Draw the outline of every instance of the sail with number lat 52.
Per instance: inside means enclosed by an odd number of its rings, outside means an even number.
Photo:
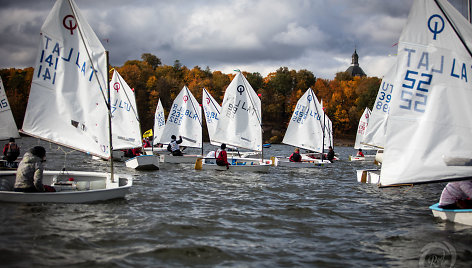
[[[420,0],[415,1],[409,15],[407,24],[401,35],[398,50],[397,68],[391,107],[389,112],[384,155],[380,179],[383,186],[407,183],[420,183],[471,178],[472,168],[469,161],[453,161],[459,159],[472,160],[472,107],[469,103],[472,99],[472,26],[451,4],[444,0]]]
[[[262,151],[262,138],[261,115],[261,101],[252,87],[242,73],[239,70],[226,90],[222,105],[220,117],[218,121],[217,129],[213,138],[213,141],[233,146],[247,149],[255,151]]]
[[[44,139],[101,157],[110,158],[108,113],[105,96],[108,81],[106,51],[73,0],[58,0],[49,14],[41,29],[39,36],[39,45],[30,93],[22,130],[26,134]]]

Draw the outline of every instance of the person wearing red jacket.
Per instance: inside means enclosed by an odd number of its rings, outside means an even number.
[[[226,166],[228,170],[229,168],[229,164],[227,160],[227,154],[225,150],[226,146],[226,144],[221,144],[221,149],[218,150],[216,156],[217,154],[216,162],[218,166]]]

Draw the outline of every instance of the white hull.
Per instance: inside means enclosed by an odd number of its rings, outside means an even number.
[[[0,160],[0,170],[16,170],[18,166],[20,161],[19,160],[13,161],[15,162],[10,163],[5,160]]]
[[[114,150],[116,151],[112,151],[113,160],[119,162],[121,162],[125,160],[127,158],[124,156],[124,152],[119,150]],[[107,159],[101,158],[97,156],[92,156],[92,159],[95,160],[101,160],[108,161]]]
[[[24,193],[20,192],[8,191],[4,188],[13,188],[16,175],[16,171],[0,171],[0,178],[2,189],[0,192],[0,202],[38,203],[86,203],[121,198],[125,197],[132,185],[133,179],[131,175],[118,174],[114,174],[114,183],[110,179],[110,174],[106,173],[79,171],[44,171],[43,176],[43,184],[53,186],[57,192],[29,193]],[[73,181],[69,180],[73,177]]]
[[[198,158],[195,164],[195,170],[210,170],[233,171],[241,171],[264,172],[268,172],[269,168],[271,165],[270,163],[258,161],[249,161],[245,160],[241,161],[235,161],[230,165],[228,170],[225,166],[217,166],[215,158],[208,158],[206,159]]]
[[[288,158],[283,158],[273,157],[272,160],[274,166],[284,167],[295,168],[321,168],[326,166],[326,164],[330,164],[331,162],[327,160],[316,160],[297,162],[290,162]]]
[[[472,209],[443,209],[438,207],[439,203],[437,203],[429,207],[430,208],[434,216],[443,219],[441,220],[445,220],[449,221],[466,225],[472,226]]]
[[[376,155],[365,155],[364,157],[360,156],[349,156],[349,161],[367,161],[371,162],[375,161]]]
[[[144,147],[144,154],[147,155],[157,155],[168,152],[166,148],[162,147],[153,147],[155,148],[150,147],[146,147],[145,149]]]
[[[376,169],[369,169],[367,170],[357,170],[357,181],[362,183],[366,183],[379,184],[380,182],[380,170]]]
[[[161,154],[159,157],[159,161],[162,163],[181,164],[195,164],[197,158],[201,158],[203,156],[199,155],[191,155],[175,156],[168,154]]]
[[[142,155],[127,160],[125,163],[126,167],[131,168],[138,170],[159,170],[159,158],[158,156],[150,155]]]

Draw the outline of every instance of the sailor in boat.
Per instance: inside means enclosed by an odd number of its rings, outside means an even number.
[[[335,155],[335,153],[332,147],[333,146],[329,146],[329,150],[327,156],[327,160],[330,160],[328,161],[333,162]]]
[[[126,157],[132,158],[134,157],[142,155],[142,152],[140,147],[136,148],[135,148],[124,150],[123,150],[125,158]]]
[[[295,148],[293,153],[291,154],[289,158],[290,162],[301,162],[302,157],[301,156],[299,152],[299,148]]]
[[[25,153],[18,167],[14,187],[14,192],[46,192],[45,188],[42,182],[43,176],[43,164],[46,160],[46,152],[43,146],[35,146],[29,151]]]
[[[439,207],[445,209],[472,209],[472,181],[468,180],[469,181],[461,181],[449,182],[445,187],[442,192],[439,203]]]
[[[4,156],[3,159],[7,161],[9,165],[13,164],[13,162],[17,159],[20,154],[20,150],[19,146],[15,143],[15,139],[11,137],[9,140],[9,143],[5,144],[3,151]]]
[[[217,165],[220,166],[226,166],[228,170],[229,168],[229,164],[227,160],[227,154],[225,150],[226,146],[227,145],[223,143],[222,145],[221,143],[220,149],[218,149],[215,155],[217,155],[216,162]]]
[[[362,151],[362,149],[359,149],[356,155],[358,157],[364,157],[364,155]]]
[[[183,156],[183,154],[180,150],[179,144],[183,143],[182,142],[182,138],[183,137],[179,136],[179,140],[176,140],[176,136],[174,135],[171,136],[171,141],[167,149],[171,152],[173,156]]]

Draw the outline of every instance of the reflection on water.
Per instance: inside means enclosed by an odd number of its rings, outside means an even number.
[[[0,230],[0,251],[3,265],[19,267],[44,266],[104,267],[232,266],[243,267],[275,266],[338,267],[388,266],[411,267],[427,264],[433,251],[443,249],[437,245],[450,245],[454,248],[442,247],[456,255],[455,266],[470,267],[472,263],[470,238],[472,227],[438,221],[427,208],[437,201],[444,184],[434,184],[411,187],[379,189],[375,185],[357,184],[355,169],[374,166],[347,161],[348,155],[355,152],[351,147],[334,148],[343,160],[323,169],[303,169],[271,168],[268,173],[197,171],[190,165],[182,165],[151,172],[141,172],[127,169],[123,163],[116,163],[117,172],[135,174],[134,186],[126,199],[93,204],[1,204],[0,209],[2,223]],[[108,171],[107,162],[92,160],[90,156],[67,150],[67,156],[54,145],[41,142],[48,150],[47,169],[60,169],[64,167],[76,170]],[[274,145],[263,152],[265,156],[289,155],[294,148],[283,145]],[[29,137],[19,140],[23,152],[39,142]]]

